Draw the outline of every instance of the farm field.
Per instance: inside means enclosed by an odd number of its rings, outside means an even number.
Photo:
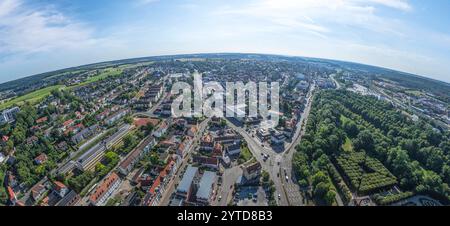
[[[60,85],[54,85],[56,86],[51,86],[41,89],[32,92],[7,101],[1,104],[0,105],[0,110],[8,108],[14,105],[21,105],[26,101],[31,102],[29,103],[33,104],[37,103],[47,96],[50,95],[51,91],[58,89],[62,89],[66,86]]]
[[[31,104],[35,104],[40,102],[44,98],[48,96],[53,90],[60,89],[71,89],[79,87],[111,77],[119,75],[123,72],[123,69],[109,68],[100,74],[89,78],[87,80],[76,85],[70,86],[69,87],[62,85],[58,85],[46,87],[26,94],[6,101],[0,104],[0,110],[6,109],[11,107],[15,105],[22,105],[26,101],[30,102]]]

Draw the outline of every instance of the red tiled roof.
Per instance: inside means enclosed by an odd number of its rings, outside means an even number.
[[[153,195],[154,194],[157,187],[159,187],[160,184],[170,171],[170,170],[173,166],[175,162],[172,159],[160,173],[158,177],[155,180],[152,186],[149,190],[149,193]]]
[[[198,126],[193,126],[190,128],[190,132],[193,132],[191,133],[196,134],[198,130],[197,127]]]
[[[12,200],[16,198],[15,194],[13,190],[9,185],[7,188],[10,200]]]
[[[41,184],[38,184],[34,186],[31,189],[31,190],[33,197],[35,197],[39,196],[39,195],[45,188],[45,186]]]
[[[90,197],[90,201],[95,202],[104,195],[119,178],[117,174],[114,172],[100,184],[95,191]]]
[[[179,152],[180,151],[184,151],[185,147],[185,145],[183,141],[182,144],[181,142],[179,146],[178,147]]]
[[[166,147],[175,145],[177,144],[172,141],[168,140],[163,140],[165,141],[162,141],[158,144],[161,146],[162,146]]]
[[[64,127],[65,126],[71,125],[74,121],[71,119],[68,120],[63,123]]]
[[[213,142],[213,139],[211,135],[209,134],[205,136],[202,138],[203,143],[204,142],[210,143]]]
[[[48,117],[43,117],[38,119],[37,118],[36,123],[39,123],[37,124],[45,122],[48,120]]]
[[[35,161],[40,161],[42,163],[46,161],[47,161],[47,157],[45,153],[43,153],[41,154],[35,158]]]
[[[55,186],[55,190],[60,191],[62,189],[66,188],[66,186],[62,183],[58,181],[56,181],[54,182]]]

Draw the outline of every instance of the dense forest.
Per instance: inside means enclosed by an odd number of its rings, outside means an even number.
[[[344,202],[348,203],[354,193],[358,196],[369,195],[379,204],[389,204],[408,197],[414,194],[427,194],[439,199],[443,202],[447,202],[450,197],[450,132],[435,129],[423,120],[414,122],[387,102],[380,101],[373,97],[359,95],[345,90],[326,90],[318,93],[315,97],[303,140],[297,147],[293,162],[294,169],[300,185],[305,187],[312,186],[311,193],[313,199],[316,203],[330,205],[334,203],[335,194],[338,193]],[[393,194],[387,191],[394,186],[398,186],[402,192]]]

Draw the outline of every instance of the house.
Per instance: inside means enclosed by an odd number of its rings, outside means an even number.
[[[18,185],[18,181],[14,175],[10,170],[7,175],[7,185],[13,188],[17,186]]]
[[[223,148],[221,144],[220,143],[216,143],[213,149],[212,154],[213,157],[222,157],[223,155]]]
[[[0,164],[2,164],[6,159],[6,158],[2,152],[0,152]]]
[[[192,160],[193,160],[194,163],[197,163],[203,166],[213,169],[218,169],[219,165],[219,158],[215,157],[198,156],[194,156]]]
[[[16,162],[16,158],[13,156],[9,156],[6,161],[6,165],[7,163],[9,166],[13,166]]]
[[[147,137],[144,141],[127,156],[120,164],[118,169],[121,174],[126,175],[131,171],[136,163],[155,146],[156,143],[155,138],[151,137]]]
[[[138,178],[138,183],[135,184],[140,184],[141,187],[146,187],[151,186],[153,181],[154,181],[152,177],[153,176],[151,176],[147,174],[143,174],[139,177]]]
[[[40,118],[36,120],[36,123],[39,124],[43,123],[47,121],[48,121],[48,117],[45,116],[45,117]]]
[[[187,131],[187,135],[191,137],[195,137],[195,136],[198,132],[198,127],[194,125],[195,126],[191,126],[191,128]]]
[[[56,146],[58,150],[62,151],[66,151],[68,148],[68,147],[67,143],[64,141],[61,142],[56,145]]]
[[[181,143],[179,145],[177,149],[177,153],[181,158],[185,158],[192,144],[192,139],[190,137],[186,137],[184,141]]]
[[[64,131],[70,127],[70,126],[74,125],[74,120],[72,119],[70,119],[68,120],[64,122],[63,121],[63,125],[62,130]]]
[[[208,206],[212,200],[215,185],[216,181],[216,173],[208,171],[205,171],[200,181],[196,195],[196,203],[199,205],[204,206]]]
[[[106,178],[102,183],[98,185],[94,193],[90,196],[89,200],[91,205],[96,206],[102,206],[106,204],[108,199],[110,198],[112,194],[119,186],[121,182],[121,181],[118,175],[114,172],[107,176]]]
[[[223,145],[228,144],[232,144],[236,142],[240,142],[241,138],[240,136],[232,133],[226,133],[228,134],[223,134],[219,135],[213,139],[217,142],[219,142]]]
[[[48,159],[47,155],[44,153],[41,154],[34,159],[35,164],[40,165],[45,163]]]
[[[109,109],[106,110],[97,115],[96,116],[95,118],[99,121],[103,120],[104,119],[109,115],[110,111]]]
[[[159,203],[163,193],[164,193],[167,184],[177,169],[175,162],[176,161],[170,160],[166,167],[161,171],[159,175],[154,181],[148,192],[144,198],[143,203],[143,205],[148,206],[157,206]]]
[[[46,188],[42,183],[39,183],[35,185],[31,188],[31,196],[35,202],[39,200],[45,195],[48,190]]]
[[[76,144],[77,144],[90,137],[96,134],[100,131],[100,128],[98,124],[96,124],[82,130],[73,136],[72,135],[71,141]]]
[[[39,139],[35,136],[32,136],[26,139],[27,146],[28,145],[33,145],[37,143]]]
[[[157,138],[159,138],[163,136],[166,132],[169,126],[168,125],[164,120],[159,126],[153,133],[153,137],[154,136]]]
[[[174,139],[167,139],[169,140],[165,140],[158,143],[159,147],[166,148],[170,148],[175,147],[177,143],[172,140]]]
[[[212,134],[208,134],[204,136],[203,136],[200,143],[200,150],[203,151],[212,151],[214,148],[214,141],[212,136],[210,135]]]
[[[262,170],[261,164],[258,162],[251,162],[243,165],[243,175],[247,181],[258,179],[261,173],[261,168]]]
[[[17,201],[18,201],[16,195],[13,190],[9,185],[7,188],[7,190],[9,199],[9,203],[11,206],[15,206]]]
[[[225,146],[225,153],[229,156],[239,156],[241,152],[241,145],[237,142],[234,143],[230,145]]]
[[[55,181],[54,184],[53,188],[54,193],[58,195],[58,196],[62,198],[67,194],[69,190],[66,185],[65,185],[62,183],[58,181]]]
[[[176,191],[176,195],[183,198],[184,200],[188,200],[191,196],[194,189],[194,182],[195,178],[197,178],[199,173],[198,171],[198,167],[194,167],[190,165],[189,165],[186,170],[178,186]]]

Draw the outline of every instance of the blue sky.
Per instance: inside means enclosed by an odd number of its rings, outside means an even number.
[[[316,57],[352,61],[395,69],[449,82],[450,76],[450,1],[445,0],[244,0],[42,0],[0,0],[0,83],[30,75],[63,68],[102,61],[147,56],[184,53],[237,52],[267,53]]]

